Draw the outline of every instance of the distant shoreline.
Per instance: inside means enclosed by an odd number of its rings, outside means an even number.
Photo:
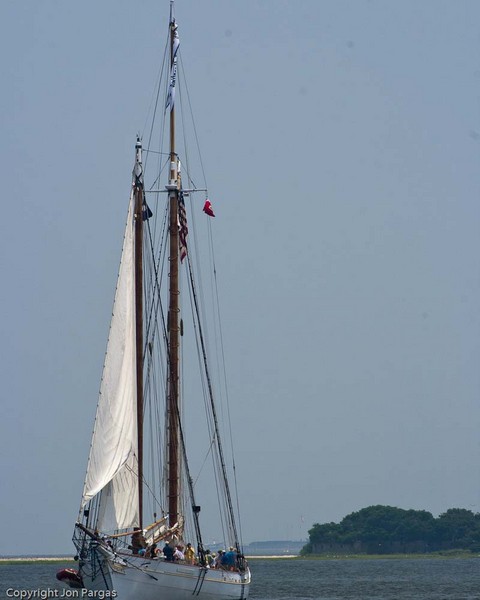
[[[480,555],[476,553],[466,552],[459,552],[416,554],[392,554],[372,555],[360,554],[338,555],[331,554],[325,555],[315,555],[303,556],[288,554],[290,555],[247,555],[246,557],[249,561],[262,560],[290,560],[294,559],[295,561],[314,560],[324,561],[341,560],[414,560],[437,559],[441,560],[456,559],[479,559]],[[50,564],[75,563],[74,559],[68,556],[64,557],[59,556],[41,557],[43,556],[31,557],[21,556],[13,557],[0,557],[0,565],[25,564]]]
[[[298,560],[406,560],[414,560],[437,559],[441,560],[452,559],[476,559],[480,558],[480,554],[460,550],[458,551],[441,551],[428,553],[382,554],[328,554],[297,556]]]
[[[42,556],[34,557],[27,557],[25,556],[15,557],[0,557],[0,564],[17,564],[40,563],[54,563],[75,562],[72,557],[40,557]]]

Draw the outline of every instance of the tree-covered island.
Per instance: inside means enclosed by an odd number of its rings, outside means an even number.
[[[309,541],[302,551],[302,555],[317,554],[376,554],[421,553],[458,549],[480,552],[480,514],[461,508],[451,508],[436,518],[429,512],[422,510],[406,510],[389,506],[376,505],[361,509],[348,515],[339,523],[314,524],[309,531]]]

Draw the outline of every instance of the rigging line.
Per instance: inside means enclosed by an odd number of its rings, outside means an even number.
[[[188,163],[187,153],[185,150],[185,159],[183,163],[180,159],[182,169],[187,175],[187,179],[189,183],[189,188],[190,188],[188,192],[185,192],[184,196],[189,196],[190,192],[203,191],[208,192],[207,188],[198,190],[196,184],[191,177],[189,172]]]
[[[154,278],[152,306],[153,316],[149,323],[149,344],[156,345],[155,338],[166,340],[166,332],[165,317],[162,305],[160,293],[163,275],[165,258],[162,263],[162,256],[165,257],[165,251],[167,240],[165,233],[166,227],[166,218],[165,217],[163,233],[159,246],[158,261],[152,260],[152,267],[155,275]],[[152,437],[152,443],[154,438],[156,439],[156,445],[160,456],[164,453],[162,441],[160,434],[160,427],[157,427],[157,435]],[[158,400],[155,404],[156,408],[156,422],[160,423],[159,406]],[[160,362],[160,368],[162,380],[164,380],[165,375],[162,364]],[[160,320],[163,327],[163,336],[161,336],[159,324],[159,311],[160,313]],[[154,258],[154,253],[152,248],[152,258]],[[152,364],[154,364],[153,359],[152,354]],[[155,394],[156,396],[156,389],[154,386]]]
[[[151,487],[154,490],[149,498],[152,503],[152,513],[156,512],[156,504],[161,508],[161,503],[156,496],[156,490],[160,488],[157,484],[156,452],[156,448],[153,442],[157,433],[156,423],[153,417],[155,407],[154,396],[154,390],[152,393],[151,386],[155,391],[154,381],[155,377],[153,357],[150,345],[149,347],[148,357],[149,363],[149,378],[147,381],[146,390],[146,396],[149,400],[149,413],[151,417],[148,421],[150,425],[150,441],[149,445],[150,449],[150,480],[152,484]]]
[[[227,410],[227,420],[228,420],[233,470],[235,486],[235,493],[237,508],[237,515],[239,523],[240,537],[240,541],[243,545],[240,512],[237,475],[233,437],[232,424],[230,409],[230,400],[228,391],[227,374],[224,348],[222,324],[218,287],[217,272],[215,257],[214,244],[212,229],[211,227],[209,228],[211,248],[211,254],[213,266],[213,274],[217,313],[220,342],[220,347],[222,360],[224,385]]]
[[[200,163],[205,183],[205,187],[208,188],[206,176],[201,153],[200,148],[199,140],[196,127],[194,118],[193,111],[190,100],[190,95],[188,90],[187,79],[181,55],[180,58],[181,69],[183,74],[183,79],[185,83],[186,94],[192,120],[193,129],[195,137]]]
[[[197,345],[197,349],[205,407],[209,432],[210,437],[214,437],[215,426],[213,417],[209,410],[209,406],[205,370],[205,366],[202,367],[203,360],[200,337],[198,330],[201,325],[198,313],[195,312],[195,303],[194,294],[192,289],[193,281],[193,272],[190,270],[189,285],[189,289],[191,301],[192,317]],[[220,481],[223,482],[221,465],[221,461],[218,455],[218,446],[216,443],[215,448],[217,453],[212,454],[214,469],[215,481],[219,506],[219,514],[221,521],[222,530],[225,538],[226,528],[227,528],[226,521],[232,522],[232,518],[226,518],[229,513],[228,501],[223,507],[220,501],[221,497],[227,498],[227,493],[225,489],[225,485],[223,485],[223,493],[220,493]],[[230,532],[229,539],[233,536],[232,528],[230,525]]]
[[[167,33],[161,70],[161,74],[158,82],[155,106],[152,117],[148,141],[146,150],[147,152],[145,163],[144,173],[148,172],[147,165],[149,156],[149,152],[154,152],[151,148],[154,127],[157,113],[160,94],[162,87],[162,80],[164,80],[164,89],[168,84],[168,77],[163,75],[164,74],[168,60],[169,35]],[[166,117],[165,112],[163,110],[161,122],[159,144],[160,142],[160,151],[162,148],[162,142],[165,138],[164,134]],[[155,182],[159,179],[168,161],[166,161],[162,169],[161,164],[161,159],[159,155],[158,159],[157,168],[158,175]],[[155,226],[157,222],[157,215],[155,215]]]
[[[212,451],[212,448],[215,442],[215,438],[212,438],[208,448],[201,466],[200,467],[197,474],[196,478],[194,482],[194,486],[196,485],[199,479],[207,460]]]
[[[96,547],[93,551],[96,558],[98,562],[99,569],[101,573],[107,590],[110,590],[105,574],[103,569],[102,562],[98,557],[97,555],[97,551]]]
[[[202,393],[204,401],[205,410],[207,418],[207,425],[209,429],[209,437],[213,438],[213,431],[211,428],[211,424],[209,420],[209,415],[207,397],[208,399],[207,389],[204,372],[202,364],[201,348],[199,339],[198,326],[195,309],[194,308],[194,303],[192,287],[190,278],[187,278],[190,301],[191,314],[194,333],[197,351],[197,358],[199,367],[199,371],[202,389]]]
[[[147,226],[148,236],[150,243],[150,257],[152,261],[151,265],[154,273],[154,286],[152,286],[152,300],[151,311],[146,332],[148,340],[151,324],[152,315],[154,316],[153,321],[155,322],[158,318],[158,310],[160,306],[162,318],[164,314],[162,307],[160,291],[163,277],[163,269],[162,267],[160,280],[158,277],[162,254],[162,245],[166,249],[167,237],[167,229],[168,207],[166,207],[163,221],[162,234],[159,245],[159,251],[158,262],[155,261],[155,255],[153,237],[152,239],[149,223]]]
[[[193,484],[188,464],[184,433],[180,417],[180,413],[178,403],[175,403],[176,416],[177,420],[183,460],[183,467],[185,471],[185,475],[189,492],[192,508],[196,505]],[[197,539],[197,543],[199,550],[199,554],[203,555],[204,551],[201,533],[199,523],[198,513],[192,510],[195,531]],[[171,381],[170,384],[173,389],[175,397],[178,397],[177,391],[178,391],[177,385],[175,381]],[[168,347],[167,348],[167,360],[170,364],[171,359]],[[165,321],[163,319],[162,323],[164,327],[164,335],[166,335]]]
[[[165,512],[163,508],[161,503],[157,497],[154,491],[148,484],[144,478],[143,482],[145,486],[150,493],[154,501],[159,506],[163,516],[165,515]]]
[[[183,141],[185,157],[185,170],[189,184],[189,188],[193,188],[193,189],[197,187],[190,174],[190,162],[188,154],[188,146],[186,136],[187,129],[186,125],[185,116],[186,112],[183,107],[183,89],[180,78],[178,83],[179,87],[179,98],[181,110],[180,109],[180,114],[182,122],[182,127]],[[204,178],[205,187],[207,188],[206,182]],[[192,121],[193,123],[193,115],[191,115]],[[199,158],[201,163],[201,157],[199,157]],[[197,149],[198,153],[200,151]]]
[[[212,445],[215,441],[214,430],[210,421],[208,407],[208,398],[207,387],[205,379],[204,371],[202,367],[202,362],[201,347],[199,339],[198,325],[194,308],[193,292],[190,278],[187,278],[188,284],[188,289],[190,297],[190,303],[192,318],[197,350],[197,358],[199,366],[200,379],[202,387],[204,403],[207,420],[207,425],[209,433],[209,436],[212,440],[209,445],[206,454],[205,459],[197,475],[195,482],[197,482],[207,458],[211,451]]]
[[[206,350],[204,342],[204,338],[201,327],[199,322],[199,328],[200,338],[204,363],[204,367],[208,385],[211,408],[215,427],[215,431],[217,435],[217,446],[220,459],[223,478],[223,484],[226,494],[232,530],[235,536],[236,543],[238,543],[238,539],[230,490],[228,482],[226,466],[223,451],[223,449],[219,433],[219,428],[217,414],[213,396],[213,390],[207,362]],[[193,282],[193,274],[191,270],[191,264],[188,260],[190,275],[192,282],[193,296],[197,313],[197,319],[200,316],[198,310],[199,310]]]
[[[151,185],[149,190],[147,191],[151,192],[152,191],[154,186],[157,185],[158,181],[160,180],[161,176],[165,169],[167,165],[170,162],[168,157],[168,159],[166,159],[164,164],[161,167],[156,178],[152,184]],[[162,155],[165,153],[157,153]]]
[[[156,391],[160,389],[159,384],[156,384],[154,390],[155,388],[157,402],[156,403],[156,421],[159,425],[161,421],[160,410],[160,403],[158,400],[159,397],[165,400],[166,390],[164,389],[161,395]],[[163,353],[160,352],[161,348],[159,348],[159,355],[161,355],[161,360],[157,360],[157,366],[160,370],[160,374],[159,381],[166,382],[166,373],[164,367]],[[158,427],[157,432],[157,446],[160,456],[163,451],[162,445],[162,441],[160,431],[160,427]],[[159,340],[162,339],[158,319],[155,324],[155,327],[157,331],[157,336],[155,337]],[[162,408],[165,410],[165,403]],[[160,342],[156,343],[160,346]]]
[[[158,378],[156,372],[155,363],[152,373],[152,381],[154,400],[152,408],[152,422],[155,423],[154,432],[151,443],[152,451],[155,449],[154,461],[153,462],[152,467],[158,475],[158,492],[160,496],[159,507],[163,511],[162,506],[164,502],[163,493],[163,489],[161,483],[161,472],[159,460],[162,450],[160,428],[160,420],[158,412],[159,406],[157,390],[158,390]]]
[[[158,208],[160,203],[159,200],[160,199],[159,192],[157,191],[154,198],[156,208],[154,215],[154,224],[155,222],[154,230],[154,234],[155,232],[154,238],[156,238],[156,234],[158,219]],[[160,177],[167,164],[168,160],[166,160],[162,168],[161,163],[161,159],[162,158],[158,157],[157,168],[158,175],[155,181],[156,182]],[[163,134],[165,126],[165,119],[163,119],[163,127],[160,139],[163,139]],[[149,191],[147,192],[152,193],[153,183]],[[144,187],[144,195],[146,195],[146,191]],[[145,201],[146,204],[146,198]]]
[[[210,420],[211,419],[208,408],[209,409],[207,388],[203,366],[201,347],[198,329],[198,321],[194,307],[194,303],[193,292],[190,278],[188,278],[188,287],[190,298],[190,303],[192,320],[197,350],[197,356],[199,367],[200,376],[204,401],[205,409],[207,420],[207,425],[209,432],[209,436],[214,442],[214,429]],[[208,455],[208,449],[207,451],[207,457]]]
[[[227,500],[227,496],[224,483],[222,476],[221,461],[218,455],[218,449],[216,444],[215,446],[216,453],[213,456],[216,473],[218,472],[218,476],[216,480],[217,490],[222,481],[223,485],[223,492],[219,496],[219,501],[222,497],[225,505],[221,509],[222,514],[229,515],[229,509]],[[226,535],[226,524],[222,519],[222,527],[224,534],[224,539],[228,538],[229,542],[228,545],[231,545],[233,534],[230,527],[229,535]],[[218,352],[217,355],[217,370],[218,368]],[[213,418],[211,415],[210,418],[213,422]],[[216,427],[213,423],[212,428]],[[220,406],[222,407],[222,403]]]
[[[203,566],[199,574],[194,590],[193,589],[192,595],[196,595],[197,597],[200,593],[207,573],[207,567]]]
[[[221,471],[219,463],[218,453],[212,453],[212,456],[214,468],[215,482],[219,507],[219,513],[223,538],[224,543],[227,538],[228,524],[228,520],[227,516],[228,510],[228,506],[222,506],[220,502],[220,495],[221,497],[220,488]],[[215,444],[215,451],[217,448]]]
[[[166,152],[161,152],[148,149],[144,148],[143,151],[145,153],[149,153],[153,154],[166,156],[170,156],[170,153]]]
[[[151,265],[153,269],[154,277],[154,285],[152,291],[152,303],[147,321],[146,332],[146,339],[144,351],[144,356],[147,347],[152,319],[157,319],[158,309],[160,307],[162,319],[164,315],[161,300],[160,292],[162,279],[159,280],[158,275],[158,267],[160,263],[160,255],[159,258],[158,265],[153,259]],[[166,244],[167,235],[166,234],[167,227],[166,227],[168,212],[168,207],[166,207],[163,223],[162,234],[159,247],[161,248],[164,243]],[[147,226],[148,240],[150,243],[150,258],[154,258],[155,254],[154,247],[154,241],[149,223],[147,220]],[[157,300],[156,311],[155,308],[155,300]]]
[[[128,559],[122,557],[123,559],[129,566],[134,568],[138,570],[144,574],[148,576],[157,581],[158,581],[158,578],[153,575],[152,574],[137,566]]]
[[[148,366],[146,376],[146,381],[148,386],[148,390],[147,400],[152,394],[150,388],[150,384],[152,376],[153,355],[148,351],[155,343],[155,331],[159,332],[158,327],[158,315],[159,309],[164,320],[160,294],[161,282],[161,277],[159,280],[159,268],[161,264],[161,260],[162,252],[160,251],[157,266],[155,258],[154,243],[152,238],[152,234],[149,221],[147,223],[148,239],[150,242],[150,253],[146,254],[152,259],[149,263],[153,273],[150,277],[152,285],[152,300],[151,300],[146,335],[145,355],[148,359]],[[160,250],[166,241],[165,229],[166,217],[164,219],[163,233],[159,243]],[[152,479],[155,484],[155,478],[154,474],[155,470],[153,456],[153,446],[151,443],[151,457]],[[157,428],[157,449],[161,447],[159,428]],[[161,507],[161,503],[153,492],[152,495],[155,502]],[[152,441],[156,438],[151,431],[150,433]],[[153,413],[152,403],[150,403],[150,409]]]
[[[179,85],[179,98],[181,110],[180,109],[180,114],[182,125],[183,143],[184,147],[185,159],[185,170],[187,175],[187,179],[190,187],[196,187],[191,185],[189,183],[193,183],[190,176],[189,171],[189,164],[188,147],[186,139],[186,131],[185,116],[185,112],[183,108],[183,88],[181,84],[181,79],[178,83]]]
[[[223,409],[225,402],[223,394],[223,390],[220,377],[221,370],[220,366],[221,362],[219,355],[219,345],[218,341],[221,334],[221,328],[219,333],[218,330],[218,325],[220,324],[215,317],[215,307],[213,309],[214,341],[216,363],[218,382],[218,390],[220,397],[220,406],[222,418],[222,422],[224,422],[224,411]],[[209,281],[210,285],[210,291],[213,307],[215,304],[215,284],[214,280],[215,270],[215,266],[214,253],[212,239],[212,226],[211,221],[209,218],[207,222],[209,257],[213,268],[211,272]],[[223,359],[223,368],[225,368],[225,364]]]
[[[209,411],[208,395],[202,358],[201,347],[198,330],[198,321],[194,307],[194,303],[191,278],[187,279],[189,285],[190,303],[192,314],[192,319],[197,349],[197,357],[199,365],[200,379],[205,408],[207,426],[209,435],[212,439],[213,444],[215,440],[214,426],[211,415]],[[220,498],[226,495],[221,493],[220,486],[221,469],[219,467],[219,460],[216,454],[212,453],[213,464],[214,468],[213,470],[215,481],[220,520],[224,538],[225,538],[226,524],[224,516],[224,511],[226,507],[228,513],[228,507],[222,506]],[[197,477],[197,481],[200,474],[200,472]],[[216,445],[212,446],[216,449]]]
[[[160,71],[160,75],[155,86],[154,93],[156,88],[156,93],[155,104],[152,116],[148,142],[147,147],[148,151],[150,149],[150,145],[153,134],[153,129],[156,118],[160,93],[161,85],[166,64],[167,60],[167,56],[169,44],[169,35],[166,36],[166,41],[164,50],[162,63]],[[144,132],[147,125],[149,110],[144,124],[143,130]],[[145,170],[146,170],[148,158],[148,153],[147,158],[145,162]],[[169,78],[165,77],[165,81]]]
[[[195,506],[195,499],[192,481],[188,466],[185,442],[183,428],[181,424],[178,404],[176,403],[175,410],[176,408],[176,415],[178,422],[180,437],[180,442],[184,463],[184,467],[186,474],[192,506]],[[197,537],[198,546],[203,550],[202,538],[199,526],[198,518],[198,514],[194,512],[194,524]],[[161,302],[159,306],[160,306],[162,317],[161,321],[163,326],[164,339],[167,339],[167,334],[164,316]],[[167,346],[167,360],[169,364],[171,359]],[[176,382],[171,382],[172,387],[176,388]],[[158,279],[156,276],[155,280],[158,286]],[[175,396],[177,396],[177,390],[175,390]]]
[[[182,451],[186,479],[188,485],[190,497],[192,504],[192,508],[196,506],[194,491],[193,486],[193,481],[191,477],[187,459],[187,455],[183,427],[180,418],[178,403],[175,403],[176,415],[180,437],[180,443]],[[202,559],[204,560],[204,551],[201,533],[199,523],[198,512],[193,511],[194,526],[197,538],[197,545]],[[176,382],[171,382],[172,387],[176,388]],[[177,390],[175,390],[175,395],[177,398]]]
[[[152,495],[156,502],[161,506],[161,505],[158,501],[154,492],[149,485],[145,478],[143,476],[142,481],[143,485],[145,486]],[[126,464],[125,465],[126,470],[130,472],[135,478],[138,478],[138,472],[137,472],[130,466]]]
[[[205,296],[203,286],[202,270],[200,262],[201,254],[198,243],[199,235],[197,235],[197,225],[193,203],[190,197],[189,198],[191,222],[193,234],[193,243],[195,250],[195,269],[198,276],[198,292],[192,295],[192,300],[200,297],[201,301],[197,303],[198,320],[199,325],[203,322],[208,322],[205,312],[205,305],[206,307]],[[194,282],[192,260],[190,255],[188,255],[188,262],[190,273],[190,279],[195,290]],[[205,347],[210,347],[207,330],[204,336],[206,340]],[[195,305],[195,299],[192,303],[192,312]],[[200,320],[200,313],[202,318]]]
[[[226,366],[223,337],[222,323],[218,288],[217,271],[216,267],[213,237],[211,227],[209,227],[209,237],[211,249],[211,255],[213,270],[214,285],[217,315],[216,326],[218,320],[221,360],[223,375],[223,385],[225,392],[225,401],[227,409],[227,420],[229,429],[230,441],[230,449],[232,460],[232,467],[234,479],[234,485],[237,516],[239,526],[240,540],[236,539],[237,546],[239,541],[243,547],[243,541],[242,526],[239,499],[237,474],[235,458],[234,443],[234,438],[232,428],[232,422],[230,408],[230,402],[228,390]]]

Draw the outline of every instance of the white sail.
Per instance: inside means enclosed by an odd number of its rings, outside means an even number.
[[[132,191],[125,233],[123,248],[100,392],[81,505],[81,510],[86,503],[103,490],[100,506],[98,527],[107,530],[126,528],[138,524],[137,432],[136,409],[135,325],[134,295],[135,291],[133,227],[133,193]]]
[[[137,464],[136,455],[132,454],[125,464],[115,476],[102,490],[96,525],[99,531],[106,532],[124,528],[131,528],[138,525],[138,487]]]

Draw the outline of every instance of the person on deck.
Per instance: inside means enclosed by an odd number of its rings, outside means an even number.
[[[131,546],[128,547],[131,549],[133,554],[139,554],[139,550],[147,548],[147,544],[142,531],[139,527],[135,527],[134,532],[131,539]]]
[[[194,548],[192,547],[191,543],[187,543],[187,545],[185,551],[185,559],[187,563],[193,565],[196,557]]]
[[[228,552],[227,552],[223,555],[222,564],[227,570],[234,570],[236,564],[237,554],[233,547],[230,547]]]
[[[174,559],[174,553],[173,546],[172,548],[167,540],[163,549],[163,553],[166,561],[173,561]]]
[[[224,551],[223,550],[219,550],[218,554],[215,558],[214,563],[214,568],[217,569],[222,568],[222,560],[224,553]]]
[[[179,545],[177,545],[175,551],[173,555],[174,560],[179,561],[183,561],[185,560],[185,556],[182,550],[183,550],[183,546]]]
[[[206,563],[209,568],[213,568],[214,558],[214,557],[209,549],[207,549],[205,555],[205,557]]]

